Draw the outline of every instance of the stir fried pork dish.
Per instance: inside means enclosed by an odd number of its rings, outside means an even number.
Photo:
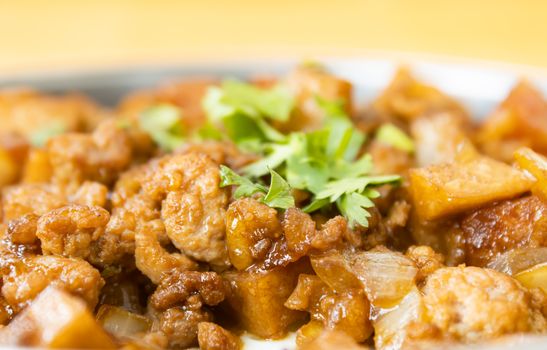
[[[50,95],[31,90],[15,89],[0,91],[0,345],[61,348],[188,349],[242,350],[244,337],[278,340],[295,333],[297,349],[413,349],[432,344],[472,344],[520,334],[539,335],[547,333],[547,100],[531,83],[522,80],[484,119],[472,118],[462,105],[433,86],[416,79],[408,69],[400,68],[387,88],[368,105],[359,105],[351,84],[316,64],[305,64],[282,78],[258,77],[247,81],[210,78],[188,79],[128,95],[114,109],[101,106],[82,95]]]

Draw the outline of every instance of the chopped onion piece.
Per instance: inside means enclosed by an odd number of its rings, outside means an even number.
[[[399,253],[386,250],[387,251],[369,251],[357,254],[350,262],[352,270],[358,279],[362,282],[366,295],[373,306],[377,307],[388,308],[393,306],[400,302],[409,292],[415,285],[415,278],[417,273],[417,269],[412,260]]]
[[[547,263],[547,247],[541,247],[539,248],[521,248],[508,251],[498,256],[489,262],[486,267],[505,273],[512,276],[539,264]]]
[[[374,341],[376,349],[400,349],[406,336],[406,328],[412,321],[416,321],[423,317],[424,309],[421,294],[415,286],[410,291],[397,306],[381,315],[373,324],[375,332]]]
[[[136,314],[119,307],[108,305],[101,305],[97,314],[97,319],[102,325],[105,330],[119,338],[128,337],[137,333],[142,333],[146,332],[150,329],[151,323],[149,319],[141,315]]]
[[[547,264],[541,264],[533,267],[527,270],[520,272],[513,277],[522,283],[525,287],[530,288],[539,288],[545,293],[547,293]]]
[[[535,194],[543,200],[547,202],[547,158],[539,154],[528,148],[520,148],[514,153],[514,157],[518,165],[523,169],[527,171],[536,179],[536,183],[532,188],[532,193]]]
[[[311,263],[316,275],[331,288],[336,291],[343,291],[354,288],[362,288],[361,284],[350,265],[349,260],[353,257],[353,253],[348,252],[343,254],[339,252],[335,252],[326,254],[318,256],[311,256]]]

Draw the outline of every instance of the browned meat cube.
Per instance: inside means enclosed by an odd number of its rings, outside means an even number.
[[[538,247],[547,245],[547,206],[535,196],[528,196],[517,199],[504,201],[476,211],[466,216],[460,224],[465,236],[466,260],[469,265],[483,266],[499,254],[512,249],[522,247]]]
[[[302,321],[305,317],[305,312],[290,310],[283,305],[296,286],[299,274],[310,270],[307,261],[300,261],[287,266],[265,271],[231,271],[224,273],[223,277],[227,280],[230,290],[227,295],[227,301],[233,313],[244,328],[257,335],[264,338],[281,338],[286,334],[288,327],[298,321]]]

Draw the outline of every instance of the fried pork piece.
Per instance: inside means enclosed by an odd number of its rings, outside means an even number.
[[[443,255],[435,252],[431,247],[427,246],[410,246],[406,252],[405,255],[414,261],[418,270],[416,277],[416,281],[418,284],[422,282],[430,275],[440,268],[444,267],[444,259]]]
[[[305,319],[305,312],[291,310],[284,306],[285,302],[295,288],[300,274],[310,272],[309,263],[302,258],[300,261],[268,270],[263,270],[251,268],[244,271],[226,271],[222,275],[227,285],[227,293],[226,297],[229,311],[243,328],[254,334],[263,338],[282,338],[288,330],[289,326]]]
[[[227,330],[214,323],[208,322],[202,322],[198,324],[198,341],[200,349],[205,350],[238,350],[242,348],[242,343],[240,339]]]
[[[514,151],[521,146],[526,146],[547,155],[547,102],[538,90],[528,82],[522,81],[516,85],[507,97],[501,104],[486,120],[482,125],[477,137],[479,143],[483,151],[489,155],[502,160],[510,162]]]
[[[112,216],[107,228],[107,236],[119,242],[120,248],[119,255],[131,254],[135,249],[136,264],[142,272],[154,281],[160,281],[163,274],[176,267],[190,268],[191,261],[183,255],[177,253],[169,254],[161,245],[172,243],[185,254],[197,260],[208,262],[223,269],[229,265],[225,242],[225,227],[224,223],[225,211],[228,204],[228,190],[219,187],[220,179],[218,166],[205,155],[197,153],[171,155],[149,161],[147,164],[135,167],[122,174],[112,195]]]
[[[50,285],[56,286],[83,299],[92,310],[97,305],[100,290],[105,283],[98,271],[86,262],[80,259],[51,256],[34,255],[19,258],[7,252],[2,252],[0,269],[1,268],[3,284],[1,290],[4,297],[14,310],[18,312],[31,302],[40,292]]]
[[[353,109],[352,102],[352,87],[351,83],[333,75],[328,72],[322,67],[318,65],[302,65],[293,71],[287,79],[286,84],[292,91],[296,98],[296,107],[294,113],[288,121],[279,127],[284,131],[294,131],[298,130],[309,131],[317,129],[321,127],[325,118],[324,111],[318,106],[317,97],[329,101],[336,101],[342,103],[344,109],[350,116]]]
[[[218,165],[204,155],[197,153],[168,156],[160,160],[155,171],[149,173],[143,184],[143,192],[146,197],[161,205],[161,217],[165,226],[165,232],[175,247],[194,259],[222,267],[228,266],[229,262],[225,242],[225,225],[224,221],[228,204],[228,190],[220,187],[220,177]]]
[[[149,163],[133,167],[121,174],[111,194],[111,218],[107,226],[106,232],[105,236],[112,237],[118,249],[111,250],[111,260],[116,261],[121,259],[125,256],[135,254],[135,233],[140,220],[146,221],[149,227],[154,223],[153,227],[157,228],[158,232],[155,234],[165,236],[164,229],[161,222],[157,223],[159,215],[155,205],[150,200],[144,199],[140,192],[145,178],[152,169],[154,160],[151,160]],[[157,237],[153,234],[144,237],[146,242],[149,236],[154,242]]]
[[[515,248],[528,247],[539,247],[547,245],[547,205],[535,196],[526,196],[522,198],[504,201],[475,211],[462,218],[461,225],[465,239],[466,260],[469,265],[484,266],[498,255]]]
[[[162,282],[151,296],[149,302],[149,306],[157,319],[155,327],[167,336],[170,347],[188,347],[196,344],[197,340],[199,323],[212,321],[213,317],[212,313],[204,307],[204,305],[213,306],[219,304],[225,297],[222,278],[215,272],[175,271],[165,279]]]
[[[256,263],[262,263],[266,269],[276,266],[284,266],[291,262],[295,261],[307,254],[309,250],[326,250],[335,246],[341,242],[343,238],[355,240],[347,227],[347,223],[345,219],[339,216],[329,220],[322,225],[320,230],[316,230],[316,224],[309,215],[296,208],[290,208],[284,212],[283,219],[278,218],[276,210],[251,198],[243,198],[231,203],[226,214],[226,236],[228,252],[232,264],[239,270],[243,270]]]
[[[7,346],[27,346],[47,348],[78,348],[115,349],[115,344],[111,338],[95,320],[94,316],[82,301],[68,294],[61,289],[51,286],[43,291],[8,325],[0,330],[0,345]]]
[[[135,247],[134,251],[135,257],[135,264],[139,270],[155,284],[160,284],[163,279],[175,271],[194,270],[199,266],[185,255],[176,252],[170,253],[161,245],[156,231],[163,230],[163,225],[158,219],[145,225],[140,225],[135,235]]]
[[[186,144],[177,149],[176,153],[186,154],[189,153],[200,153],[206,155],[217,164],[223,164],[233,169],[239,169],[246,165],[255,161],[259,158],[256,155],[245,153],[238,149],[236,145],[229,141],[202,141],[204,142]]]
[[[97,127],[92,134],[72,133],[57,136],[50,139],[47,144],[47,149],[53,170],[53,181],[62,186],[78,186],[87,180],[100,182],[108,185],[113,183],[118,177],[120,172],[124,170],[131,164],[131,147],[127,133],[117,125],[116,120],[106,120]]]
[[[495,201],[514,197],[530,190],[534,181],[517,169],[487,157],[479,157],[455,162],[448,164],[431,165],[425,168],[410,169],[410,190],[418,217],[423,220],[445,219],[451,215],[458,214],[470,209],[476,208]]]
[[[98,254],[97,249],[95,246],[104,233],[106,225],[109,221],[110,215],[105,209],[95,206],[91,207],[82,205],[72,204],[49,212],[38,219],[36,235],[40,240],[42,251],[44,255],[56,255],[66,257],[89,259],[92,261],[99,259],[94,255]]]
[[[83,96],[79,95],[52,96],[44,95],[32,90],[22,89],[18,90],[6,90],[0,91],[0,130],[25,136],[28,140],[35,133],[50,128],[53,124],[57,124],[65,131],[91,131],[104,118],[105,113],[98,108],[95,104]]]
[[[177,305],[186,300],[193,295],[199,295],[201,299],[205,304],[213,306],[219,304],[224,298],[224,287],[222,279],[217,273],[213,272],[183,271],[176,271],[164,279],[163,279],[157,289],[150,297],[149,303],[155,308],[160,310],[164,310]]]
[[[74,193],[67,193],[64,188],[46,183],[26,183],[10,186],[2,190],[2,211],[4,221],[15,219],[23,215],[32,213],[40,216],[52,210],[60,207],[69,203],[75,203],[85,205],[107,206],[108,189],[104,185],[94,182],[86,181],[80,187],[76,188]]]
[[[309,328],[313,326],[313,322],[319,322],[324,329],[333,330],[339,330],[344,332],[353,338],[356,342],[363,342],[372,334],[372,327],[369,320],[370,304],[362,289],[347,289],[343,291],[335,292],[316,275],[301,274],[296,287],[285,303],[286,307],[293,310],[309,311],[312,321],[302,327],[303,329],[299,332],[301,344],[307,342],[312,337],[306,337],[306,333],[309,333]]]
[[[9,221],[7,227],[7,236],[6,238],[14,244],[19,245],[34,245],[38,243],[37,241],[36,232],[39,218],[39,216],[33,213],[29,213],[19,217],[20,218],[14,219]]]
[[[545,304],[545,295],[533,293],[522,287],[517,281],[506,275],[493,270],[470,267],[449,267],[439,269],[429,276],[422,291],[425,314],[422,319],[410,325],[408,330],[410,339],[444,338],[464,342],[473,342],[494,338],[508,334],[525,332],[530,333],[542,333],[547,331],[547,322],[541,311]]]
[[[454,112],[465,118],[467,114],[462,107],[454,100],[433,87],[422,83],[415,79],[407,68],[401,68],[396,73],[391,83],[378,99],[375,100],[372,108],[382,115],[399,118],[405,121],[411,121],[421,116],[432,113],[444,111]]]
[[[40,216],[54,209],[61,207],[66,204],[66,199],[59,191],[57,187],[44,184],[22,184],[8,187],[2,190],[2,210],[4,222],[17,218],[26,214],[33,213]]]

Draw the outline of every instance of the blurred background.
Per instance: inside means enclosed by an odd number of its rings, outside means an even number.
[[[382,55],[385,50],[392,56],[411,54],[430,54],[488,60],[547,67],[547,0],[446,0],[340,0],[336,1],[314,0],[199,0],[193,1],[153,0],[51,0],[0,0],[0,74],[35,71],[121,66],[145,63],[240,60],[244,59],[307,58],[321,56],[339,56],[360,55],[371,52]]]

